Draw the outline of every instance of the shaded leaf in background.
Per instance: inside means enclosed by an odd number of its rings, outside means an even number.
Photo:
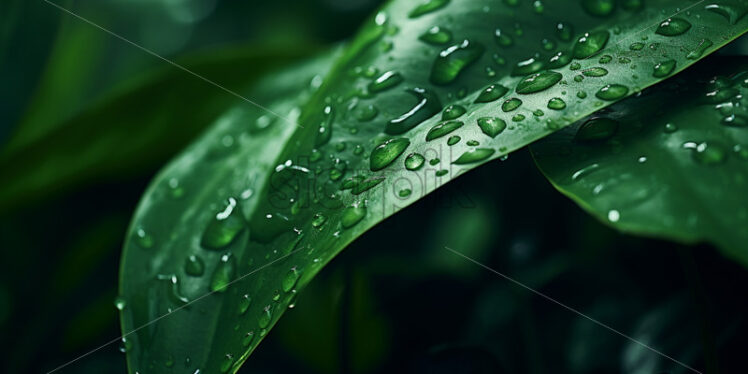
[[[748,78],[748,60],[740,57],[710,59],[672,80],[646,91],[640,96],[618,104],[554,135],[531,147],[539,166],[557,188],[595,216],[613,226],[627,232],[676,240],[690,243],[706,241],[716,244],[728,256],[748,266],[748,195],[742,192],[748,185],[748,115],[744,103]]]
[[[128,336],[133,346],[128,355],[130,370],[173,371],[170,362],[190,359],[189,369],[235,372],[311,277],[351,241],[377,223],[470,168],[514,150],[673,74],[743,33],[747,23],[696,6],[675,18],[667,18],[682,10],[682,1],[659,1],[603,13],[561,3],[508,5],[466,0],[434,3],[414,12],[412,2],[393,2],[365,26],[309,100],[288,93],[271,109],[292,121],[271,120],[258,109],[234,109],[219,119],[210,132],[163,171],[152,184],[136,213],[123,256],[121,294],[128,305],[122,312],[124,334],[179,307],[184,307],[171,316]],[[279,81],[266,83],[278,91],[300,91],[298,76],[290,87]],[[187,303],[211,291],[215,292],[193,305]],[[182,326],[199,326],[187,335]]]

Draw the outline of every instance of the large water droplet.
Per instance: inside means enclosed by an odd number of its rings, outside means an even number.
[[[668,36],[675,36],[680,35],[686,32],[691,28],[691,24],[683,18],[675,17],[666,20],[661,23],[657,28],[656,33],[661,35]]]
[[[442,120],[451,120],[459,118],[467,112],[466,108],[460,105],[454,104],[444,109],[442,116]]]
[[[525,77],[517,86],[515,91],[519,94],[529,94],[542,91],[547,89],[559,82],[562,78],[562,74],[552,71],[544,71]]]
[[[392,71],[385,72],[369,84],[368,87],[369,92],[376,93],[392,88],[399,84],[403,81],[403,77],[399,72]]]
[[[730,24],[736,24],[748,11],[748,7],[740,3],[736,2],[732,2],[730,3],[721,4],[717,3],[713,3],[705,6],[705,9],[712,11],[723,16],[728,20]]]
[[[359,223],[366,215],[367,209],[364,205],[359,203],[348,207],[344,210],[341,216],[341,224],[343,228],[349,228]]]
[[[429,141],[443,136],[463,126],[464,122],[453,120],[451,121],[446,121],[439,124],[435,126],[427,132],[426,140]]]
[[[515,110],[521,106],[522,105],[522,101],[520,99],[516,98],[512,98],[505,101],[504,102],[501,107],[504,112],[509,112]]]
[[[618,122],[609,118],[599,117],[597,118],[593,118],[585,122],[577,131],[575,136],[575,140],[581,142],[594,142],[608,139],[614,135],[618,128]]]
[[[482,117],[477,119],[478,126],[480,127],[483,133],[493,138],[500,134],[505,130],[507,126],[506,122],[502,119],[495,117]]]
[[[655,65],[653,71],[653,77],[660,78],[665,77],[671,74],[676,66],[676,61],[672,59],[660,62]]]
[[[391,139],[379,145],[373,149],[370,158],[370,169],[373,171],[377,171],[385,168],[397,159],[405,150],[410,145],[410,141],[406,138],[398,138],[394,139]]]
[[[597,32],[586,33],[578,39],[573,48],[573,54],[576,59],[584,59],[590,57],[604,48],[609,38],[609,31],[595,31]]]
[[[423,15],[437,10],[446,6],[449,2],[449,0],[426,0],[421,3],[411,10],[408,14],[408,18],[415,18]]]
[[[475,103],[486,103],[494,101],[500,98],[506,94],[509,90],[505,87],[499,84],[492,84],[485,88],[479,95],[475,100]]]
[[[424,156],[418,153],[410,153],[412,154],[408,155],[405,161],[405,165],[406,169],[411,170],[417,170],[421,168],[424,164],[425,160]]]
[[[212,278],[211,276],[210,290],[216,292],[224,292],[229,284],[234,278],[236,270],[236,262],[234,256],[230,254],[224,254],[221,258],[213,273]]]
[[[431,82],[438,85],[445,85],[453,82],[466,67],[473,63],[481,57],[485,49],[480,43],[465,40],[460,43],[452,46],[440,52],[433,64],[430,77]]]
[[[482,161],[488,158],[495,153],[495,149],[485,148],[476,148],[467,151],[461,155],[458,159],[452,163],[460,165],[474,163]]]
[[[448,146],[452,146],[458,143],[461,139],[461,137],[456,135],[453,135],[448,138],[447,144]]]
[[[518,62],[514,67],[511,73],[512,76],[523,76],[536,73],[544,68],[544,63],[537,57],[531,57],[531,58],[524,60]]]
[[[423,34],[419,36],[419,39],[427,43],[434,45],[441,45],[449,43],[452,39],[452,33],[448,29],[438,26],[434,26],[427,31]]]
[[[628,94],[629,89],[625,86],[618,84],[610,84],[601,88],[595,95],[599,99],[610,101],[615,100],[622,98]]]
[[[713,45],[712,41],[708,39],[702,39],[696,47],[696,48],[689,52],[686,56],[687,59],[695,60],[701,58],[706,51]]]
[[[554,110],[561,110],[565,108],[566,108],[566,104],[563,99],[557,97],[553,97],[555,98],[550,99],[547,105],[548,108]]]
[[[442,110],[442,106],[437,96],[430,90],[419,88],[416,88],[405,91],[416,97],[417,101],[416,105],[408,111],[399,117],[391,120],[385,125],[385,133],[393,135],[398,135],[406,132]]]
[[[201,247],[208,249],[219,250],[224,248],[230,244],[238,237],[240,233],[246,229],[246,223],[240,212],[237,208],[237,201],[232,197],[227,200],[225,208],[214,216],[208,224],[201,238]]]

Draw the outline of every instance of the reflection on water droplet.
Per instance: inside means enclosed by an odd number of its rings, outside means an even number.
[[[607,216],[609,221],[614,222],[618,222],[620,219],[620,215],[619,211],[615,210],[610,210]]]
[[[341,224],[345,229],[352,227],[361,221],[365,217],[367,213],[367,209],[363,204],[359,203],[348,207],[344,210],[341,216]]]
[[[406,169],[411,170],[418,170],[424,165],[425,159],[421,154],[417,153],[410,153],[412,154],[408,155],[405,161],[405,165]]]
[[[121,311],[126,307],[126,301],[124,298],[120,297],[116,297],[114,301],[115,308]]]
[[[426,140],[429,141],[436,139],[445,135],[463,126],[464,122],[453,120],[450,121],[446,121],[439,124],[430,129],[426,136]]]
[[[600,99],[610,101],[619,99],[624,97],[628,94],[629,90],[626,86],[618,84],[608,84],[600,89],[595,96]]]
[[[512,98],[507,100],[502,104],[502,110],[505,112],[509,112],[515,110],[521,106],[522,105],[522,101],[520,99],[516,98]]]
[[[413,128],[442,110],[442,106],[437,96],[430,90],[419,88],[405,90],[410,94],[416,97],[417,101],[415,106],[399,117],[391,120],[385,125],[385,133],[392,135],[398,135],[404,133]]]
[[[244,294],[240,299],[238,305],[238,311],[239,315],[241,315],[245,314],[249,307],[250,307],[252,299],[251,298],[248,294]]]
[[[368,87],[369,92],[374,93],[381,92],[394,87],[401,83],[404,79],[400,73],[392,71],[387,71],[381,75],[376,79],[369,84]]]

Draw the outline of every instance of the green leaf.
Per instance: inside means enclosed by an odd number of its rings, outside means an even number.
[[[74,117],[47,130],[19,129],[20,138],[14,138],[0,153],[0,177],[4,181],[0,186],[0,210],[21,206],[35,200],[57,194],[71,187],[94,180],[123,180],[147,168],[155,168],[181,149],[205,128],[206,124],[240,99],[176,68],[165,67],[158,71],[136,79],[113,92]],[[302,48],[290,49],[283,46],[273,47],[251,47],[243,46],[215,50],[182,61],[183,66],[230,89],[242,92],[262,75],[282,65],[311,53],[310,49]]]
[[[639,97],[629,99],[531,146],[538,164],[554,186],[596,217],[624,231],[676,240],[689,243],[707,241],[717,245],[729,256],[748,266],[748,194],[742,193],[748,186],[748,112],[743,104],[743,98],[748,92],[748,57],[711,58],[680,76],[646,91]]]
[[[121,315],[124,334],[146,325],[127,337],[133,344],[128,356],[130,371],[172,372],[168,363],[190,361],[185,370],[207,372],[236,371],[300,291],[327,262],[369,228],[469,169],[506,154],[665,78],[653,75],[656,63],[665,58],[677,61],[669,76],[743,33],[748,26],[745,18],[731,24],[726,17],[695,5],[679,16],[693,25],[677,37],[654,33],[668,15],[684,10],[682,1],[648,2],[649,7],[623,7],[604,14],[584,12],[581,3],[556,2],[510,5],[488,1],[436,1],[431,5],[418,5],[408,1],[393,1],[361,30],[312,95],[301,93],[311,72],[324,71],[322,62],[268,81],[250,97],[279,98],[269,109],[283,117],[259,131],[252,125],[274,117],[256,108],[239,107],[223,115],[207,134],[175,160],[153,181],[134,217],[122,261],[121,294],[128,304]],[[554,97],[564,100],[564,110],[547,108]],[[399,246],[396,238],[382,237],[382,246]],[[646,49],[628,46],[647,37]],[[173,309],[175,313],[150,324]]]

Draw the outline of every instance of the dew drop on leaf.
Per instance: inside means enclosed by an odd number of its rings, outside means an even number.
[[[258,318],[258,324],[260,328],[264,329],[268,327],[272,319],[273,308],[272,305],[266,305],[262,310],[259,317]]]
[[[366,216],[367,212],[367,208],[362,204],[355,204],[344,209],[341,216],[341,224],[343,228],[348,228],[352,227],[358,223]]]
[[[603,17],[611,15],[615,9],[615,0],[582,0],[581,4],[584,10],[591,15],[601,17]]]
[[[442,8],[449,4],[449,0],[425,0],[411,10],[408,14],[408,18],[416,18],[428,13],[430,13]]]
[[[391,139],[379,145],[372,150],[370,158],[370,169],[373,171],[377,171],[385,168],[397,159],[405,150],[410,145],[410,141],[406,138],[398,138],[394,139]]]
[[[618,122],[612,119],[603,117],[596,118],[593,118],[585,122],[577,131],[574,139],[579,142],[593,142],[605,140],[611,138],[616,132],[618,128]]]
[[[134,237],[137,244],[142,248],[147,249],[152,248],[154,244],[154,240],[152,236],[148,233],[141,227],[137,229],[136,228]]]
[[[505,112],[509,112],[515,110],[521,106],[522,105],[522,101],[520,99],[516,98],[512,98],[507,100],[503,103],[501,109]]]
[[[440,52],[432,66],[430,78],[431,82],[437,85],[445,85],[453,82],[465,68],[479,59],[483,54],[485,49],[480,43],[464,40],[460,43],[452,46]]]
[[[292,267],[286,274],[282,281],[282,288],[284,292],[288,292],[292,290],[296,285],[301,274],[301,271],[296,267]]]
[[[374,93],[381,92],[394,87],[401,83],[404,79],[400,73],[392,71],[385,72],[369,84],[368,87],[369,92]]]
[[[688,142],[683,145],[684,148],[692,150],[693,159],[698,163],[704,165],[716,165],[724,163],[727,159],[728,153],[727,148],[716,142],[704,142],[698,143],[692,142]]]
[[[412,153],[406,157],[405,161],[405,165],[406,169],[411,170],[411,171],[420,169],[424,164],[425,160],[424,156],[418,153]]]
[[[492,84],[485,88],[479,95],[475,100],[475,103],[486,103],[494,101],[502,97],[508,92],[508,88],[505,87],[499,84]]]
[[[211,279],[210,286],[210,290],[216,292],[225,292],[226,289],[229,283],[234,279],[236,271],[236,262],[234,256],[229,254],[222,255],[218,264],[214,270]]]
[[[451,42],[452,38],[452,33],[447,29],[443,27],[438,26],[434,26],[418,37],[420,40],[429,44],[436,45],[442,45]]]
[[[126,301],[124,298],[120,297],[116,297],[114,301],[114,306],[115,304],[116,309],[121,311],[125,309],[126,305]]]
[[[507,126],[506,122],[502,119],[495,117],[482,117],[477,119],[478,125],[484,134],[488,136],[493,138],[500,134],[505,130]]]
[[[204,273],[204,269],[205,267],[204,262],[199,256],[195,255],[191,255],[186,258],[184,268],[185,274],[192,276],[202,276]]]
[[[450,137],[447,142],[448,146],[452,146],[458,143],[461,139],[460,137],[455,135]]]
[[[542,72],[530,75],[521,80],[516,87],[516,92],[519,94],[529,94],[539,92],[547,89],[559,82],[562,78],[562,74],[554,71],[542,71]]]
[[[241,315],[245,314],[246,312],[249,308],[251,304],[252,299],[251,298],[248,294],[244,294],[239,300],[238,305],[238,314]]]
[[[556,24],[556,36],[561,40],[566,42],[571,41],[574,33],[572,25],[568,23],[560,22]]]
[[[524,60],[518,62],[513,69],[511,73],[512,76],[523,76],[539,72],[544,68],[544,63],[537,57],[531,57],[531,58]]]
[[[578,59],[584,59],[589,57],[602,50],[605,46],[609,38],[609,31],[595,31],[597,32],[586,33],[577,40],[573,48],[574,57]]]
[[[676,66],[676,60],[671,59],[664,61],[660,62],[655,65],[653,71],[653,77],[660,78],[666,77],[672,73]]]
[[[495,153],[495,149],[485,148],[476,148],[467,151],[461,155],[458,159],[453,162],[453,164],[461,165],[474,163],[482,161],[488,158]]]
[[[254,332],[253,331],[249,331],[251,332],[246,333],[244,337],[242,339],[242,345],[245,347],[249,347],[249,346],[253,340],[254,336]]]
[[[748,11],[748,7],[743,4],[735,2],[721,4],[717,3],[713,3],[705,6],[705,10],[706,9],[722,16],[726,18],[730,24],[734,25],[741,19],[745,16]]]
[[[657,28],[656,33],[661,35],[668,36],[675,36],[680,35],[686,32],[691,28],[691,24],[683,18],[676,17],[672,17],[662,22]]]
[[[441,116],[442,120],[451,120],[459,118],[467,112],[466,108],[464,106],[453,104],[445,108]]]
[[[233,242],[237,238],[240,233],[246,229],[245,221],[237,207],[237,201],[233,198],[229,198],[224,209],[215,215],[208,224],[201,238],[201,246],[206,249],[219,250],[224,248]]]
[[[464,124],[463,122],[455,120],[446,121],[439,124],[430,129],[427,134],[426,138],[427,142],[443,136],[463,126]]]
[[[223,361],[221,363],[220,369],[221,373],[228,373],[231,368],[234,362],[234,360],[233,355],[227,353],[224,357]]]
[[[622,98],[628,94],[629,90],[626,86],[618,84],[610,84],[601,88],[595,95],[598,99],[610,101],[615,100]]]
[[[548,62],[547,68],[555,69],[563,67],[569,64],[572,60],[572,56],[568,52],[560,51],[551,57]]]
[[[600,67],[593,67],[581,71],[584,76],[591,77],[600,77],[604,76],[608,74],[608,70],[604,68]]]
[[[554,110],[561,110],[565,108],[566,108],[566,104],[563,99],[557,97],[553,97],[555,98],[550,99],[547,105],[548,108]]]
[[[509,33],[506,33],[502,31],[503,30],[497,28],[494,32],[494,38],[497,44],[502,47],[509,47],[513,45],[514,43],[513,39]]]
[[[712,41],[708,39],[702,39],[697,46],[686,55],[686,59],[696,60],[701,58],[708,48],[709,49],[713,45]]]
[[[419,88],[405,90],[417,99],[417,103],[409,110],[401,116],[391,120],[385,125],[385,133],[392,135],[398,135],[406,132],[442,110],[442,106],[437,96],[430,90]]]

